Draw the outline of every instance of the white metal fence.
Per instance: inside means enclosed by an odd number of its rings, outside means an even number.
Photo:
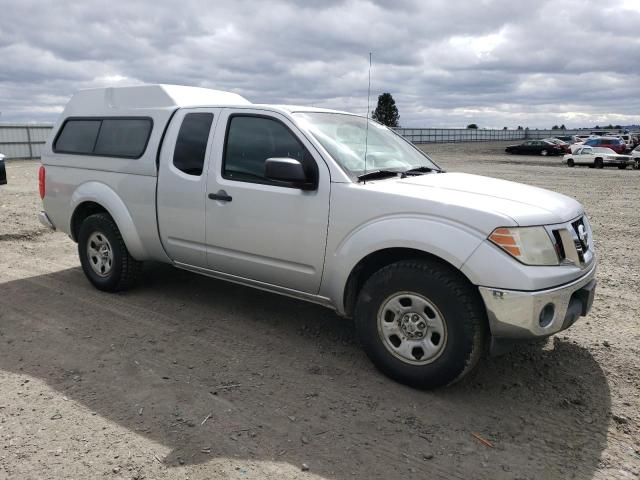
[[[42,149],[52,129],[52,125],[46,124],[0,124],[0,153],[4,154],[8,159],[36,159],[40,158]]]
[[[589,133],[589,130],[536,130],[532,129],[516,130],[504,130],[453,128],[396,128],[395,131],[414,143],[447,143],[493,141],[515,141],[527,139],[538,139],[562,135],[573,135]],[[40,159],[42,149],[52,129],[52,124],[0,124],[0,153],[4,154],[8,159]]]

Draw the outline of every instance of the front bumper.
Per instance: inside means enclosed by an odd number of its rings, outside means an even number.
[[[538,291],[523,291],[499,289],[486,287],[478,287],[484,301],[487,311],[492,337],[502,340],[522,340],[546,337],[569,327],[581,316],[585,316],[591,308],[595,292],[596,283],[595,276],[596,268],[595,263],[586,274],[571,283],[550,289]]]

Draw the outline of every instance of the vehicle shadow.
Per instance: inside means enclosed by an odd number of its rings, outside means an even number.
[[[34,376],[105,418],[173,449],[163,461],[168,468],[226,458],[289,463],[297,468],[306,462],[313,473],[328,478],[467,478],[591,478],[605,446],[610,413],[609,389],[602,369],[585,348],[557,338],[553,348],[523,347],[498,359],[487,359],[471,377],[449,388],[431,392],[418,391],[395,383],[376,372],[354,341],[352,323],[319,306],[183,272],[164,265],[148,265],[140,287],[125,294],[110,295],[94,290],[78,268],[3,283],[0,299],[1,370]]]

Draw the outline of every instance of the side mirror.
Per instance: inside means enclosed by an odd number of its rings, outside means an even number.
[[[295,187],[305,190],[315,190],[316,184],[314,181],[308,178],[301,163],[297,160],[289,158],[268,158],[265,163],[265,175],[268,179],[288,183]]]

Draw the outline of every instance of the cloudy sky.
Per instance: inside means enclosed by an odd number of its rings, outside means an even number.
[[[176,2],[150,0],[66,1],[0,0],[0,121],[53,121],[73,92],[82,88],[150,83],[170,83],[201,86],[234,91],[254,102],[304,104],[366,113],[368,52],[373,52],[372,109],[379,93],[390,91],[396,100],[403,126],[463,126],[473,121],[482,127],[525,126],[545,128],[563,123],[568,127],[614,124],[640,123],[640,0],[609,0],[605,2],[581,0],[481,0],[263,1],[183,0]]]

